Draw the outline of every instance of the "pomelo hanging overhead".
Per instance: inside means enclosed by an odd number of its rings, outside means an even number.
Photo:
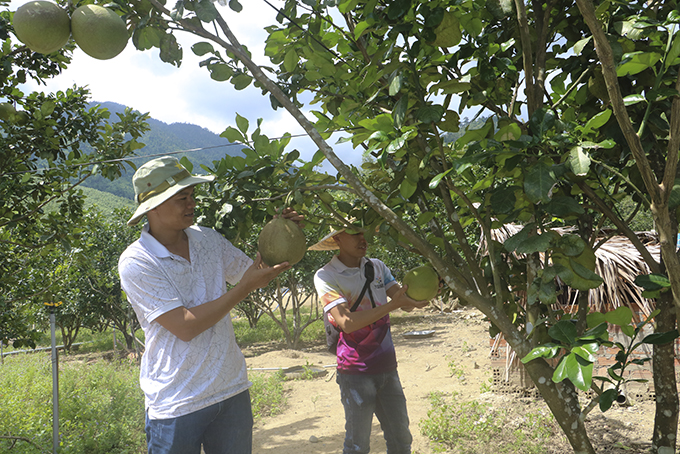
[[[121,53],[127,45],[128,35],[124,21],[113,10],[97,5],[89,4],[78,7],[73,13],[71,20],[72,36],[78,46],[91,57],[103,60],[110,59]]]
[[[71,31],[70,19],[66,11],[59,7],[55,2],[41,1],[31,1],[20,6],[15,13],[12,22],[17,38],[33,51],[44,54],[52,53],[62,48],[68,41]]]

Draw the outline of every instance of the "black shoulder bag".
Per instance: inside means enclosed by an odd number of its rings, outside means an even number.
[[[364,272],[366,281],[359,296],[354,304],[350,309],[351,312],[355,312],[368,289],[369,294],[369,298],[373,307],[376,307],[374,301],[370,284],[374,279],[374,269],[372,261],[369,258],[364,268]],[[331,323],[328,318],[328,311],[324,311],[324,323],[326,335],[327,347],[328,351],[335,354],[337,353],[337,344],[339,340],[340,329]]]

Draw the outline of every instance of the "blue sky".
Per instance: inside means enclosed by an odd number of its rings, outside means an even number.
[[[61,75],[47,82],[47,87],[29,85],[29,89],[48,91],[64,90],[75,85],[89,87],[93,102],[113,101],[149,113],[151,117],[167,123],[182,122],[199,125],[219,134],[228,126],[235,126],[236,113],[248,119],[253,126],[258,118],[263,118],[262,132],[271,138],[280,136],[284,133],[299,134],[303,132],[295,120],[283,109],[275,111],[271,108],[268,97],[262,96],[259,89],[252,86],[237,92],[229,82],[217,82],[211,79],[207,70],[197,65],[204,57],[196,57],[191,50],[191,45],[198,39],[187,33],[175,33],[183,48],[183,61],[180,68],[160,61],[158,48],[142,52],[135,49],[130,40],[124,51],[115,58],[103,61],[89,57],[79,49],[75,50],[72,63]],[[218,6],[236,36],[251,52],[256,63],[269,64],[268,59],[264,55],[265,26],[275,23],[275,11],[261,0],[241,0],[244,10],[237,14],[227,7]],[[317,150],[311,139],[304,137],[292,141],[289,149],[298,148],[304,161],[310,159]],[[342,156],[346,164],[361,165],[361,152],[352,149],[351,145],[344,144],[336,148],[336,152]],[[26,0],[14,0],[9,8],[15,10]],[[327,162],[322,169],[334,175],[335,171]],[[336,137],[327,142],[335,147]],[[274,0],[275,5],[283,2]]]

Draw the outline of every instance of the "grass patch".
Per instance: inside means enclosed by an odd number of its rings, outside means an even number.
[[[146,452],[144,402],[144,397],[139,385],[139,368],[135,361],[119,360],[110,362],[100,359],[86,363],[83,359],[93,357],[89,355],[61,355],[59,380],[60,398],[60,433],[61,439],[60,454],[141,454]],[[0,439],[0,452],[9,452],[13,454],[42,454],[52,451],[52,366],[49,352],[43,353],[13,355],[5,358],[4,364],[0,368],[0,436],[14,439]],[[250,373],[249,377],[253,384],[250,390],[253,414],[256,421],[264,417],[274,416],[282,412],[286,404],[282,372],[275,374],[260,374]]]
[[[85,364],[73,361],[60,364],[60,418],[61,452],[65,454],[96,453],[129,454],[145,452],[144,415],[144,397],[138,385],[138,369],[135,364],[127,361],[113,363],[97,362]],[[52,367],[49,355],[33,354],[6,358],[4,365],[0,367],[0,431],[3,436],[21,437],[33,442],[5,440],[0,440],[0,451],[7,452],[11,448],[12,454],[27,454],[51,452],[52,442]]]
[[[489,446],[493,446],[494,453],[521,454],[544,454],[549,452],[550,438],[559,433],[560,429],[551,414],[547,412],[520,413],[517,409],[499,409],[488,403],[481,403],[476,401],[460,402],[456,393],[448,397],[438,392],[434,392],[429,395],[431,407],[426,418],[420,422],[421,433],[430,439],[436,452],[454,452],[462,454],[473,454],[489,452]]]
[[[280,343],[286,343],[285,335],[277,323],[268,316],[265,315],[260,318],[255,329],[250,327],[248,321],[244,318],[238,318],[233,320],[234,329],[238,345],[242,346],[248,346],[263,343],[275,342]],[[325,344],[325,335],[323,321],[317,320],[304,329],[301,335],[300,341],[305,344]],[[288,319],[289,330],[292,332],[293,328],[293,321]]]
[[[280,371],[274,374],[254,373],[249,373],[249,378],[253,385],[250,389],[252,410],[255,422],[263,417],[276,416],[282,412],[287,402],[284,392],[283,384],[284,378],[283,372]]]

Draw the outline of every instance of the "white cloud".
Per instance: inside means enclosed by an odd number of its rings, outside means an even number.
[[[135,49],[131,41],[122,53],[113,59],[104,61],[91,58],[78,49],[74,52],[72,64],[60,75],[48,81],[46,87],[29,84],[26,89],[52,91],[68,89],[74,85],[89,87],[93,101],[100,102],[110,101],[126,105],[142,112],[148,112],[152,118],[168,123],[179,122],[197,124],[218,134],[234,122],[236,112],[249,119],[253,128],[258,117],[263,119],[262,132],[271,138],[278,137],[284,133],[302,134],[302,129],[287,111],[281,109],[274,111],[271,107],[268,96],[263,96],[260,89],[252,85],[241,91],[235,90],[230,82],[217,82],[211,79],[206,68],[200,68],[199,63],[204,57],[195,56],[191,50],[191,45],[200,39],[187,33],[175,33],[183,49],[183,61],[180,68],[160,61],[158,48],[142,52]],[[235,35],[251,52],[254,61],[260,64],[268,64],[268,59],[264,56],[265,32],[264,27],[275,24],[276,12],[263,1],[240,1],[244,8],[241,13],[235,13],[227,7],[219,7]],[[310,138],[296,139],[291,146],[299,149],[304,160],[310,159],[317,149]],[[360,165],[361,160],[360,152],[354,152],[350,146],[343,145],[343,156],[348,164]],[[24,1],[16,1],[9,5],[14,10]],[[323,169],[335,173],[327,164]]]

